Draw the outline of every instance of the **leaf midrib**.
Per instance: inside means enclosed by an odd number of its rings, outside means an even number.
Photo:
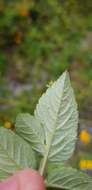
[[[60,104],[58,109],[57,114],[55,125],[53,126],[56,126],[52,128],[54,129],[52,134],[51,137],[50,139],[49,137],[49,142],[48,143],[46,148],[45,146],[45,150],[46,150],[48,151],[44,154],[46,155],[44,156],[42,165],[40,169],[40,174],[43,175],[44,173],[44,172],[48,158],[48,157],[50,150],[51,145],[54,137],[55,132],[57,128],[57,125],[58,115],[60,111],[61,104],[63,93],[64,86],[66,77],[66,75],[63,82],[62,92]]]

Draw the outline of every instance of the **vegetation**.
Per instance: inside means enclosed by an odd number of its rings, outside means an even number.
[[[92,179],[88,175],[69,166],[69,164],[65,161],[69,160],[72,155],[75,148],[76,139],[77,135],[78,121],[78,112],[73,90],[71,86],[68,73],[64,72],[60,78],[52,84],[42,96],[39,101],[34,112],[33,116],[27,113],[23,114],[19,114],[16,119],[15,126],[15,130],[13,131],[6,129],[2,127],[0,129],[0,167],[1,167],[0,174],[0,178],[1,180],[11,175],[16,171],[25,168],[33,168],[39,170],[40,174],[44,176],[45,182],[47,188],[57,189],[78,190],[82,189],[87,190],[92,190]]]
[[[67,1],[59,0],[47,0],[44,2],[41,0],[40,1],[34,0],[18,0],[14,1],[8,0],[1,0],[0,3],[0,111],[1,109],[0,118],[1,123],[11,122],[13,123],[14,119],[19,112],[27,112],[33,113],[34,108],[36,104],[37,100],[45,89],[47,85],[51,80],[55,80],[66,68],[69,69],[75,90],[76,92],[80,110],[85,109],[90,104],[92,95],[92,71],[91,67],[92,61],[92,54],[91,56],[92,46],[90,40],[91,40],[92,20],[92,4],[90,0],[86,1],[71,0]]]
[[[92,4],[90,0],[86,1],[87,0],[45,0],[45,2],[42,0],[0,0],[0,124],[9,129],[14,129],[14,122],[16,117],[18,113],[25,112],[33,113],[37,102],[42,93],[50,86],[53,84],[54,80],[60,76],[65,69],[68,69],[71,77],[72,85],[75,91],[79,109],[80,120],[79,121],[81,127],[79,131],[78,148],[77,148],[75,156],[73,156],[72,166],[83,169],[81,164],[80,164],[82,160],[87,160],[88,164],[86,164],[85,168],[92,169],[91,159],[92,157],[92,132],[91,134],[92,121],[92,53]]]

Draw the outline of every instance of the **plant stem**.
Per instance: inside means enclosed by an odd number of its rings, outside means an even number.
[[[48,154],[48,150],[44,157],[40,165],[39,172],[42,177],[44,174],[47,162]]]
[[[45,154],[42,161],[40,165],[39,171],[41,175],[42,176],[43,176],[45,172],[46,166],[48,160],[49,150],[50,152],[51,143],[53,138],[53,134],[52,133],[51,138],[48,143],[48,146],[47,144],[45,151],[46,149]]]

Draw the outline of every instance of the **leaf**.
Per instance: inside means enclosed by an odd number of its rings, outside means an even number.
[[[92,178],[90,177],[86,174],[82,172],[70,167],[61,166],[57,167],[59,168],[55,167],[53,169],[49,170],[47,178],[47,187],[53,188],[53,187],[58,189],[75,190],[91,190],[92,188]]]
[[[27,113],[23,113],[25,114],[20,114],[17,116],[15,125],[16,133],[30,143],[33,149],[42,154],[44,153],[44,138],[42,138],[42,133],[41,131],[42,129],[38,120],[37,121],[34,117]]]
[[[53,84],[50,88],[48,88],[46,92],[40,99],[35,111],[35,118],[38,119],[43,127],[45,136],[46,146],[44,158],[43,163],[44,167],[42,165],[43,169],[46,164],[47,160],[54,162],[59,162],[64,161],[70,158],[74,150],[75,146],[76,139],[77,133],[78,115],[76,102],[74,96],[73,90],[70,83],[69,76],[67,72],[64,72],[62,76],[55,82]]]
[[[8,177],[14,173],[15,173],[15,171],[30,167],[35,168],[36,166],[36,162],[34,153],[29,145],[20,137],[10,130],[2,127],[0,129],[0,180]]]

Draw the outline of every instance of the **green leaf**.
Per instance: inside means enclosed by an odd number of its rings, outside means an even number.
[[[91,190],[92,188],[92,178],[90,177],[86,174],[82,172],[70,167],[61,166],[57,167],[57,166],[53,168],[54,169],[49,170],[47,178],[47,187],[52,187],[53,189],[53,187],[58,189],[75,190]]]
[[[26,168],[35,168],[36,166],[36,162],[34,153],[29,145],[20,137],[10,130],[6,129],[2,128],[0,128],[0,180],[8,177],[14,173],[16,172],[14,171],[20,170]]]
[[[50,88],[48,88],[46,92],[40,99],[35,111],[35,118],[38,119],[43,127],[45,136],[46,147],[45,148],[45,153],[42,165],[41,172],[42,174],[48,159],[50,162],[59,162],[64,161],[70,158],[74,150],[75,146],[76,139],[77,133],[78,115],[76,102],[74,96],[73,90],[71,86],[69,76],[67,72],[64,72],[62,76],[55,82],[53,84]]]
[[[42,129],[40,124],[39,121],[34,118],[34,117],[27,113],[23,113],[25,114],[20,114],[17,116],[15,125],[16,133],[30,143],[33,149],[42,154],[44,153],[44,138],[42,138]]]

